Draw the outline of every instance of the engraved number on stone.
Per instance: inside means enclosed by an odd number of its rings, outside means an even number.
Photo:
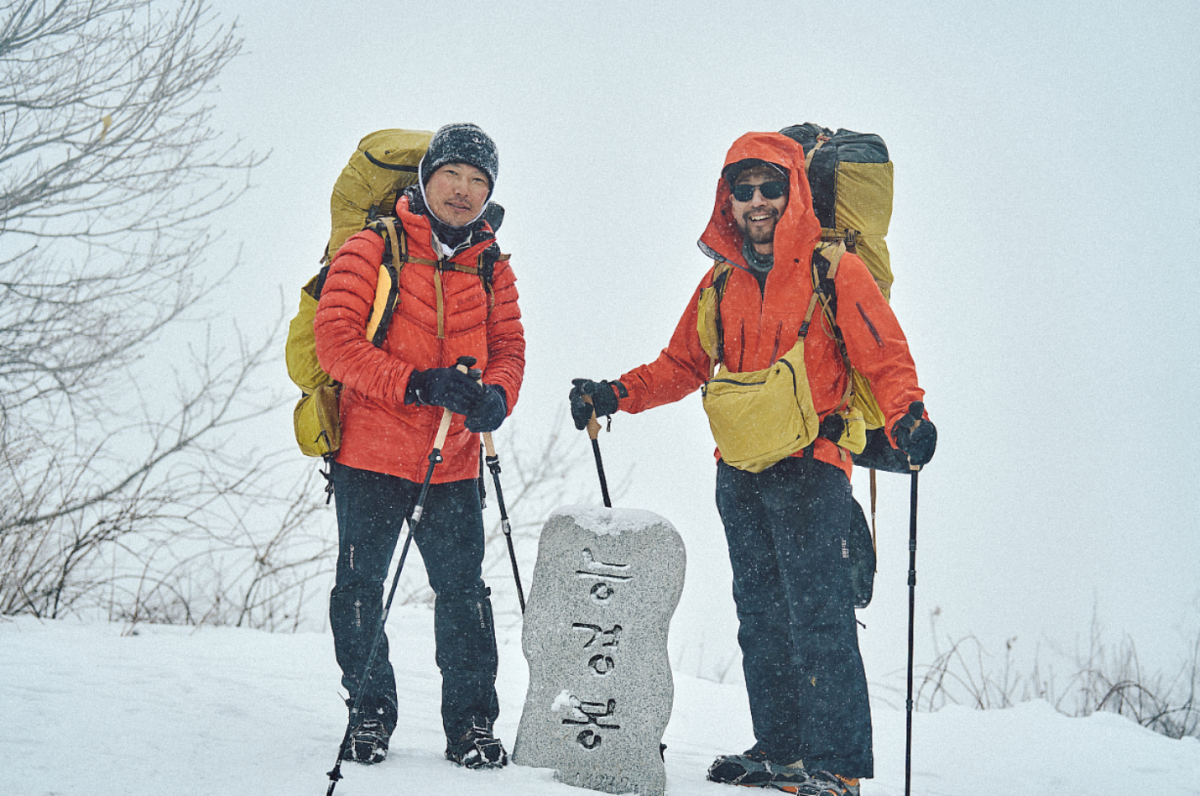
[[[603,605],[608,603],[614,595],[616,591],[607,583],[601,582],[594,585],[590,592],[590,597],[594,603]]]

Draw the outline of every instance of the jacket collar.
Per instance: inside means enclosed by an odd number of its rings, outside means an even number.
[[[490,225],[484,221],[477,221],[467,239],[457,247],[454,254],[448,258],[443,258],[443,252],[433,233],[429,218],[425,212],[414,212],[414,207],[410,204],[414,197],[406,191],[396,202],[396,214],[403,224],[409,237],[410,251],[415,247],[414,255],[436,260],[446,259],[467,264],[471,264],[485,248],[495,242],[495,235]]]

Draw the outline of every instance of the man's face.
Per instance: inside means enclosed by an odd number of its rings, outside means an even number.
[[[473,221],[481,212],[490,192],[490,185],[487,174],[476,167],[463,163],[450,163],[442,166],[433,173],[425,185],[425,195],[429,208],[439,220],[453,227],[461,227]]]
[[[778,221],[788,204],[787,179],[777,170],[763,166],[756,166],[745,170],[738,176],[734,184],[735,192],[752,191],[747,201],[740,201],[736,195],[731,196],[731,207],[735,221],[745,237],[751,241],[756,251],[762,254],[772,253],[774,232]],[[766,198],[761,187],[764,183],[783,183],[783,194],[772,199]]]

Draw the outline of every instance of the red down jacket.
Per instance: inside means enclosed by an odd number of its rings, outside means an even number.
[[[314,324],[317,356],[323,368],[343,386],[340,403],[343,439],[336,461],[351,467],[422,482],[443,409],[435,406],[416,407],[403,402],[412,370],[454,366],[459,356],[475,356],[485,382],[504,388],[510,414],[517,401],[523,377],[525,345],[514,275],[506,259],[496,263],[492,284],[494,295],[490,313],[488,295],[479,276],[409,261],[399,272],[399,300],[383,345],[377,349],[364,335],[372,306],[385,242],[377,234],[366,230],[351,237],[335,256],[324,285]],[[461,416],[455,414],[443,452],[444,461],[435,468],[432,481],[438,483],[479,477],[479,435],[467,432]],[[409,212],[408,198],[402,198],[395,209],[408,241],[409,257],[439,261],[427,217]],[[490,236],[454,256],[450,262],[475,266],[480,253],[495,240]],[[440,278],[444,310],[444,338],[438,339],[436,282]]]
[[[778,164],[789,171],[789,202],[777,225],[774,240],[774,264],[761,293],[756,277],[747,271],[742,252],[743,237],[730,212],[730,187],[719,177],[713,214],[699,242],[704,250],[733,264],[721,305],[726,366],[734,372],[764,370],[789,350],[797,337],[813,291],[810,266],[813,248],[820,238],[820,226],[813,210],[809,186],[804,174],[804,152],[799,144],[777,133],[748,133],[736,141],[727,154],[725,166],[751,157]],[[835,277],[838,319],[852,364],[869,379],[887,422],[888,439],[894,422],[905,414],[910,403],[923,397],[903,332],[864,263],[856,255],[843,255]],[[667,347],[653,363],[633,369],[619,378],[630,394],[620,401],[620,409],[634,413],[681,399],[701,386],[710,375],[710,360],[701,346],[696,324],[700,290],[712,284],[714,268],[709,270],[692,296]],[[815,407],[822,418],[835,411],[845,392],[848,374],[828,327],[814,323],[806,339],[805,362]],[[814,457],[839,467],[849,476],[853,464],[833,442],[819,437],[814,446]]]

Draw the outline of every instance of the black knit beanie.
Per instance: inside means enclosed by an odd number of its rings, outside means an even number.
[[[490,182],[489,198],[494,189],[498,173],[498,154],[494,142],[482,129],[473,124],[463,123],[443,126],[435,133],[419,166],[420,181],[423,186],[437,169],[446,164],[458,162],[474,166],[487,174]]]

